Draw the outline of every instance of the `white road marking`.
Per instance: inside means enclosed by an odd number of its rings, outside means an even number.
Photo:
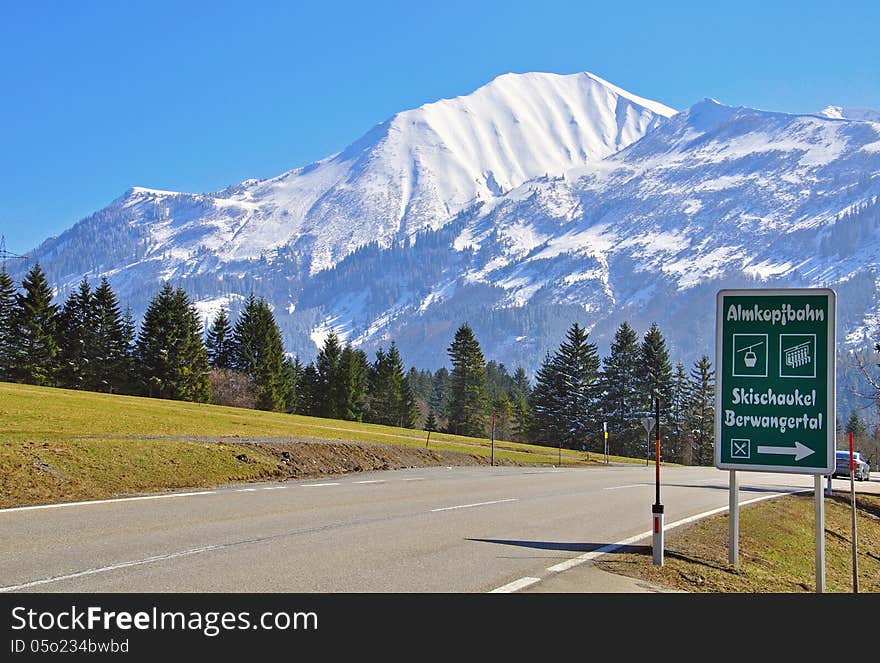
[[[301,485],[304,487],[317,487],[336,486],[341,485],[337,482],[328,482],[324,483],[304,484]]]
[[[352,483],[359,484],[373,484],[384,483],[387,481],[383,480],[363,480],[359,481],[355,481]]]
[[[524,577],[490,591],[489,593],[512,593],[541,581],[539,578],[528,577]]]
[[[242,489],[236,489],[235,492],[255,492],[258,490],[254,488],[244,488]]]
[[[225,547],[221,544],[191,549],[183,551],[158,555],[138,560],[125,562],[103,567],[99,567],[64,575],[60,575],[27,582],[17,585],[0,587],[0,593],[14,592],[33,587],[111,571],[126,568],[198,554]]]
[[[284,489],[287,487],[285,486],[270,486],[268,487],[263,487],[262,490],[275,490]]]
[[[404,478],[403,481],[422,481],[426,479],[422,477],[416,477],[414,478]]]
[[[622,547],[636,543],[652,536],[653,532],[649,530],[619,542],[606,545],[598,549],[583,554],[550,567],[546,570],[555,573],[567,570]],[[682,525],[690,523],[728,510],[729,506],[724,506],[673,522],[664,526],[664,532],[668,531]],[[813,488],[786,492],[776,493],[740,502],[740,506],[762,501],[790,494],[805,492],[811,492]]]
[[[116,498],[101,500],[95,500],[28,506],[16,507],[0,509],[0,513],[35,510],[50,509],[93,505],[135,501],[152,500],[174,498],[203,495],[215,494],[219,491],[198,491],[196,492],[177,493],[121,498]]]
[[[617,486],[611,487],[607,487],[603,489],[605,490],[612,490],[629,488],[645,486],[649,484],[631,484],[627,485]]]
[[[497,500],[478,503],[467,504],[433,509],[430,511],[434,512],[438,512],[451,510],[468,508],[487,505],[518,501],[518,498],[509,498],[507,499]]]

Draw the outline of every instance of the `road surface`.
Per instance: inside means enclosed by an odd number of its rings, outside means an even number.
[[[0,592],[449,592],[534,591],[579,564],[593,552],[650,531],[655,488],[653,464],[581,468],[445,467],[376,472],[323,480],[245,485],[96,502],[0,510]],[[661,496],[667,525],[728,505],[728,473],[708,467],[663,467]],[[740,472],[741,501],[813,487],[812,476]]]

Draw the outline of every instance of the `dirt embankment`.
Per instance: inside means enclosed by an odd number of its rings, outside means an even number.
[[[489,457],[444,450],[437,450],[398,445],[343,442],[331,442],[298,438],[284,440],[275,438],[236,439],[235,444],[240,447],[250,447],[276,459],[278,472],[272,479],[302,479],[343,475],[347,473],[437,466],[489,465]],[[512,464],[509,460],[501,463],[496,459],[496,464]],[[247,462],[251,459],[238,459]]]

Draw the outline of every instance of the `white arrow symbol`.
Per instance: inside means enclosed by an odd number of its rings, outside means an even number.
[[[758,446],[757,450],[759,454],[792,455],[795,457],[795,461],[799,461],[806,457],[816,452],[799,442],[795,442],[795,447]]]

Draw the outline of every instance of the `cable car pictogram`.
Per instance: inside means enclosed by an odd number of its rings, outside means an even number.
[[[760,346],[764,344],[764,341],[753,344],[737,350],[737,352],[745,352],[744,361],[745,365],[749,368],[753,368],[756,364],[757,360],[757,357],[753,349]]]

